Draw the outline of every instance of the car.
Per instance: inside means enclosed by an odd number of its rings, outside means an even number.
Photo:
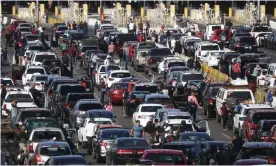
[[[174,33],[170,35],[167,40],[166,47],[167,47],[171,49],[173,48],[171,46],[171,42],[174,38],[175,41],[179,41],[183,35],[184,36],[186,35],[182,33]]]
[[[70,38],[70,37],[75,35],[76,34],[80,33],[84,34],[80,31],[78,30],[65,30],[63,36],[66,38]]]
[[[20,32],[23,36],[26,34],[32,34],[31,29],[30,27],[17,27],[16,31]]]
[[[195,52],[194,50],[195,54],[194,52],[195,57],[194,57],[195,59],[200,58],[200,60],[202,56],[206,56],[204,55],[208,53],[206,52],[213,51],[219,51],[221,50],[220,46],[216,43],[204,42],[197,42],[199,43],[195,43],[194,48]]]
[[[189,71],[180,72],[178,76],[175,81],[176,81],[176,87],[184,87],[188,82],[189,81],[191,80],[196,81],[203,81],[204,79],[203,74],[201,72],[193,70],[187,70]],[[174,84],[174,82],[171,83]]]
[[[267,33],[269,32],[265,32],[263,33],[259,33],[259,34],[255,36],[256,40],[256,43],[258,47],[264,47],[265,45],[265,43],[268,37],[271,33],[272,32]]]
[[[105,82],[106,82],[108,88],[111,88],[112,84],[116,82],[118,82],[123,78],[130,78],[132,77],[130,72],[127,70],[112,70],[111,72],[110,70],[108,74]]]
[[[237,52],[244,53],[256,53],[257,51],[256,39],[254,37],[246,36],[242,36],[238,37],[235,37],[233,41],[232,41],[230,45],[230,49],[232,49]]]
[[[79,46],[77,50],[77,53],[76,54],[80,57],[84,59],[85,58],[84,55],[87,50],[99,50],[99,43],[98,39],[84,39],[79,42]]]
[[[108,76],[107,75],[107,74],[105,65],[102,63],[101,62],[98,66],[97,68],[97,66],[93,69],[95,69],[93,72],[93,77],[94,79],[93,84],[97,86],[101,85],[100,84],[100,79]],[[109,67],[109,71],[116,70],[121,70],[121,67],[120,66],[115,64],[111,64]]]
[[[126,138],[119,138],[115,139],[113,143],[110,147],[106,152],[106,164],[109,165],[109,164],[113,165],[117,165],[126,164],[126,161],[130,159],[139,159],[143,154],[145,150],[150,149],[149,145],[148,144],[145,139],[141,138],[138,138],[128,137]]]
[[[42,65],[42,61],[45,59],[53,59],[53,60],[57,59],[56,55],[54,53],[50,52],[35,52],[30,61],[30,65]]]
[[[117,35],[116,33],[114,37],[115,39],[115,43],[112,44],[115,44],[115,50],[116,50],[115,52],[119,54],[122,53],[123,50],[122,49],[123,44],[126,42],[137,42],[137,36],[132,33],[117,33]]]
[[[271,109],[273,110],[274,108],[269,105],[265,104],[246,104],[240,103],[242,104],[237,105],[234,111],[235,111],[235,115],[233,119],[234,123],[233,128],[233,132],[238,132],[241,137],[241,135],[242,127],[245,119],[247,115],[250,110],[264,110]]]
[[[50,111],[46,108],[24,108],[20,110],[17,116],[16,121],[15,123],[18,124],[23,124],[23,122],[24,122],[26,118],[39,117],[46,117],[44,118],[50,117],[52,116]]]
[[[36,89],[40,91],[44,91],[45,83],[47,80],[49,76],[50,75],[44,75],[40,74],[42,75],[33,75],[29,81],[30,86],[33,87],[34,85],[35,89]]]
[[[25,71],[22,78],[22,84],[25,85],[27,84],[25,83],[28,83],[33,75],[40,74],[47,74],[45,68],[41,66],[29,66]]]
[[[27,131],[27,134],[30,134],[33,129],[40,127],[46,127],[59,128],[60,126],[57,120],[53,117],[29,117],[25,118],[25,119],[22,125],[23,126],[25,126],[25,130]]]
[[[106,118],[113,119],[113,122],[116,123],[117,123],[116,117],[113,113],[113,112],[105,110],[106,109],[90,109],[92,110],[88,110],[85,115],[84,117],[97,118]]]
[[[48,159],[52,156],[59,156],[68,155],[72,155],[72,153],[69,145],[67,142],[55,141],[49,141],[47,142],[40,142],[34,152],[34,156],[31,161],[31,164],[34,165],[44,165]]]
[[[104,109],[103,105],[97,100],[95,99],[80,99],[80,101],[79,99],[71,110],[70,109],[69,120],[70,122],[73,127],[74,128],[79,127],[81,125],[83,116],[85,115],[88,110],[97,109]]]
[[[58,25],[54,28],[53,32],[54,30],[53,35],[57,36],[55,37],[58,38],[62,36],[63,36],[64,32],[68,30],[68,26],[66,25]]]
[[[83,156],[79,155],[64,155],[62,156],[53,156],[48,159],[44,165],[63,165],[61,164],[68,165],[72,164],[77,165],[91,165],[88,162]]]
[[[251,110],[248,112],[246,117],[242,125],[241,133],[243,138],[249,141],[252,141],[253,139],[253,134],[256,129],[257,129],[257,125],[260,121],[265,119],[268,120],[274,120],[276,115],[276,113],[275,109],[263,109],[261,110]]]
[[[219,66],[219,61],[220,57],[224,54],[224,51],[210,51],[208,52],[200,58],[201,61],[209,66],[214,68],[218,68]]]
[[[54,128],[42,127],[44,128],[39,128],[33,129],[29,136],[27,146],[27,154],[28,154],[25,159],[27,162],[25,163],[30,163],[31,165],[31,162],[35,154],[35,152],[39,143],[42,141],[40,140],[49,140],[45,142],[47,142],[50,140],[60,141],[62,142],[66,142],[66,139],[64,135],[62,130],[59,128]]]
[[[163,61],[160,62],[158,66],[158,73],[160,74],[164,72],[164,65],[165,61],[167,61],[167,65],[168,67],[167,71],[170,67],[177,66],[186,66],[186,65],[183,59],[179,57],[164,57]]]
[[[214,33],[215,30],[218,29],[224,29],[224,25],[222,24],[208,24],[207,26],[206,24],[206,29],[204,37],[205,40],[209,41],[212,37]]]
[[[184,54],[187,55],[189,47],[191,47],[193,49],[194,49],[193,46],[196,44],[194,43],[202,42],[201,38],[197,37],[188,37],[182,41],[182,46],[184,49]]]
[[[23,39],[25,42],[26,43],[34,41],[38,41],[36,40],[41,41],[41,35],[37,34],[28,34],[30,35],[25,35]]]
[[[265,38],[265,46],[264,47],[269,49],[274,50],[276,49],[276,36],[274,32],[270,34],[269,34],[267,38]]]
[[[242,147],[244,150],[245,148],[245,154],[250,158],[254,158],[263,159],[267,160],[269,164],[275,164],[276,162],[275,152],[276,148],[275,142],[245,142]],[[242,156],[244,155],[238,155],[237,159],[243,159]],[[242,153],[241,151],[240,153]]]
[[[179,141],[188,141],[201,142],[210,141],[214,141],[214,139],[210,137],[211,136],[204,132],[186,132],[184,133],[180,133]]]
[[[1,79],[0,77],[0,81],[1,85],[5,86],[10,85],[15,85],[12,79],[7,77],[2,77]]]
[[[212,159],[217,155],[217,150],[223,151],[228,153],[228,157],[233,161],[234,157],[237,155],[233,154],[234,150],[232,146],[228,143],[230,142],[224,141],[219,141],[213,140],[213,139],[208,141],[204,141],[205,138],[203,138],[203,141],[198,141],[201,142],[201,146],[205,147],[207,150],[207,161],[211,161],[209,160]]]
[[[153,93],[146,95],[144,99],[144,103],[147,104],[152,104],[150,103],[156,104],[160,104],[165,108],[174,108],[174,107],[173,103],[171,99],[168,95],[156,93]]]
[[[106,41],[110,38],[109,37],[112,32],[120,32],[116,29],[107,29],[105,30],[104,30],[102,34],[100,39],[101,43],[101,44],[105,45],[106,44],[105,41]]]
[[[233,34],[236,33],[250,33],[251,32],[251,28],[250,27],[240,26],[233,26],[232,25],[231,30]]]
[[[272,33],[272,30],[270,26],[258,25],[254,25],[253,27],[252,25],[251,31],[252,32],[250,32],[253,37],[256,38],[257,38],[257,36],[261,33]]]
[[[117,38],[115,38],[117,34],[121,33],[119,32],[110,32],[110,33],[105,41],[106,48],[104,49],[107,49],[107,46],[111,44],[112,41],[115,45],[116,39]]]
[[[103,34],[104,31],[108,29],[116,29],[116,27],[112,24],[102,24],[98,27],[100,28],[97,30],[96,36],[100,39]]]
[[[148,91],[132,91],[127,97],[127,98],[125,97],[123,104],[123,108],[124,116],[132,116],[137,107],[141,104],[143,100],[145,95],[150,94],[150,92]]]
[[[231,33],[230,29],[218,29],[214,30],[214,32],[212,38],[210,40],[211,42],[216,43],[222,44],[229,47],[229,43],[232,37],[232,31]]]
[[[271,129],[274,126],[272,125],[276,125],[276,120],[261,120],[258,124],[256,129],[253,134],[253,140],[256,141],[260,142],[265,140],[269,135],[269,133]]]
[[[116,82],[112,84],[109,90],[108,95],[110,99],[110,101],[112,104],[119,103],[123,103],[123,96],[125,92],[126,90],[127,92],[128,86],[129,83],[125,82],[124,83],[120,82]]]
[[[133,91],[138,91],[136,92],[143,91],[147,91],[151,93],[156,93],[158,92],[158,88],[156,84],[151,82],[138,82],[140,83],[135,83],[134,88],[133,86]]]
[[[181,150],[161,149],[151,149],[149,150],[145,150],[142,157],[141,158],[146,160],[150,160],[156,164],[157,165],[185,165],[187,164],[187,160],[185,155],[184,154]]]
[[[98,131],[93,138],[92,142],[93,154],[94,158],[96,158],[98,163],[105,161],[106,153],[107,149],[111,146],[116,138],[129,137],[131,137],[129,131],[130,130],[119,128],[114,128],[110,129],[104,129],[98,130]]]
[[[100,60],[105,60],[107,58],[108,54],[99,52],[92,54],[90,58],[90,60],[93,65],[94,66],[97,62],[98,58]]]
[[[91,76],[92,72],[90,68],[92,67],[90,66],[95,66],[96,61],[95,60],[94,56],[98,57],[97,56],[98,54],[102,54],[101,55],[105,53],[103,51],[98,49],[99,50],[89,50],[85,51],[83,61],[83,68],[86,69],[87,69],[89,76]],[[104,58],[104,56],[100,56],[99,58]],[[95,62],[92,61],[94,60]]]
[[[181,112],[181,111],[180,109],[170,108],[167,108],[163,109],[158,109],[155,114],[153,118],[154,118],[155,124],[156,127],[160,127],[160,125],[164,118],[164,115],[169,112]]]
[[[235,161],[235,163],[233,164],[238,165],[266,165],[270,164],[268,162],[268,160],[262,159],[242,159]]]
[[[187,112],[177,112],[173,111],[171,112],[165,112],[163,116],[162,121],[160,121],[160,125],[161,129],[164,128],[166,128],[168,125],[173,127],[173,129],[174,129],[178,128],[180,124],[181,124],[183,120],[186,122],[186,125],[189,125],[191,130],[191,131],[195,131],[195,127],[193,125],[193,121],[191,115]],[[176,130],[173,131],[176,132]]]
[[[148,49],[136,49],[134,55],[133,55],[131,60],[134,67],[134,70],[138,72],[139,72],[141,68],[144,69],[145,65],[146,57],[148,54]]]

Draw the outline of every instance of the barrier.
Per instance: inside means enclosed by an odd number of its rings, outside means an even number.
[[[49,21],[47,23],[51,24],[60,23],[64,22],[62,19],[54,16],[49,16],[47,21]]]
[[[220,71],[213,68],[203,63],[201,64],[202,68],[202,71],[206,76],[208,79],[213,79],[213,81],[218,82],[223,82],[228,80],[228,79],[232,80],[232,78],[225,74],[220,72]]]
[[[265,102],[266,89],[262,88],[258,88],[255,93],[255,100],[256,104],[264,104]]]

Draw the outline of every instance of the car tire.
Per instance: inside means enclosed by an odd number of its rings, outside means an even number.
[[[221,122],[221,118],[219,114],[216,112],[216,120],[219,124]]]
[[[207,114],[206,112],[207,118],[212,118],[213,116],[213,110],[211,110],[211,109],[208,105],[207,108]]]

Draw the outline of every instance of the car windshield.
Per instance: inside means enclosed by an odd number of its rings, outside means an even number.
[[[120,68],[121,67],[112,65],[110,66],[109,67],[109,71],[116,70],[120,70]],[[100,70],[100,72],[105,72],[106,71],[105,66],[102,66]]]
[[[201,50],[203,51],[207,51],[220,50],[218,45],[208,45],[206,46],[201,46]]]
[[[105,139],[114,140],[117,138],[126,137],[130,137],[130,135],[128,131],[126,130],[118,130],[114,129],[114,130],[103,131],[101,135],[101,138]]]
[[[269,27],[259,26],[252,29],[254,30],[251,31],[256,32],[271,32],[271,29]]]
[[[115,29],[115,27],[113,26],[102,26],[103,31],[104,30],[111,29]]]
[[[45,74],[45,73],[44,69],[37,68],[35,69],[29,69],[31,68],[27,69],[27,74],[32,74],[36,73]]]
[[[157,104],[168,105],[172,104],[172,102],[170,98],[149,98],[146,103],[152,103]]]
[[[184,134],[180,136],[180,140],[183,141],[201,141],[199,142],[206,141],[211,141],[210,137],[208,137],[210,136],[206,134],[194,135],[193,135]]]
[[[162,106],[142,106],[141,108],[141,112],[155,112],[159,109],[163,109]]]
[[[182,164],[180,163],[184,164],[185,162],[183,155],[179,154],[173,154],[169,152],[167,154],[161,153],[149,153],[145,156],[145,160],[146,159],[150,160],[156,163],[161,163],[168,164],[168,163],[175,164],[173,163],[178,164],[176,163]]]
[[[62,86],[60,89],[60,95],[67,95],[69,93],[85,93],[86,91],[84,87],[82,86]]]
[[[146,93],[136,93],[131,95],[131,99],[143,99],[145,97]]]
[[[204,78],[202,74],[185,74],[187,75],[183,75],[182,81],[184,82],[188,82],[190,80],[204,80]]]
[[[81,40],[85,38],[83,34],[81,33],[72,33],[70,36],[71,39],[74,40]]]
[[[226,36],[228,36],[230,31],[226,30],[219,30],[221,31],[217,31],[217,34],[218,36],[222,34]]]
[[[172,55],[171,51],[168,49],[155,49],[151,51],[150,50],[150,55],[153,56],[165,56]]]
[[[86,94],[70,94],[67,100],[67,102],[77,102],[78,100],[85,99],[93,99],[94,98],[92,94],[88,93],[84,93]]]
[[[228,98],[231,98],[229,97],[239,99],[240,101],[251,100],[252,100],[252,96],[250,92],[251,91],[229,91],[227,95]]]
[[[135,91],[149,91],[151,93],[156,93],[158,90],[157,86],[149,86],[146,85],[142,86],[137,86],[135,87]]]
[[[36,62],[41,62],[45,59],[56,59],[55,55],[37,55],[35,59]]]
[[[35,131],[33,134],[32,141],[35,142],[41,142],[41,140],[52,140],[55,136],[56,140],[57,141],[64,141],[64,139],[61,132],[59,131]]]
[[[69,147],[61,147],[57,145],[53,145],[55,146],[43,147],[40,149],[40,153],[41,155],[50,156],[58,156],[67,155],[71,155],[71,151],[70,151]]]
[[[31,28],[20,28],[20,32],[31,32],[30,29]]]
[[[239,42],[243,44],[255,45],[256,41],[254,37],[243,37],[239,39]]]
[[[39,81],[47,81],[48,77],[49,76],[37,76],[35,77],[36,79],[34,80]]]
[[[217,29],[221,29],[221,26],[212,26],[212,31],[213,31]]]
[[[99,125],[105,124],[104,125],[112,124],[112,121],[110,120],[95,120],[95,123]]]
[[[101,59],[106,59],[107,55],[108,54],[97,54],[97,57]]]
[[[82,52],[84,52],[88,50],[98,50],[98,47],[83,47],[82,50]]]
[[[26,99],[32,99],[32,98],[30,94],[9,94],[6,99],[7,100],[15,99],[19,98]]]
[[[25,118],[30,117],[51,117],[51,115],[50,111],[36,110],[38,111],[23,111],[21,112],[21,116],[20,121],[24,121]]]
[[[39,40],[39,36],[27,36],[25,37],[27,41],[32,41]]]
[[[86,103],[84,104],[80,104],[78,109],[81,111],[85,111],[93,109],[103,109],[103,106],[99,103]]]
[[[261,120],[274,120],[276,116],[276,112],[263,112],[259,113],[255,113],[253,117],[253,122],[254,124],[258,124]]]
[[[145,140],[131,139],[120,139],[118,142],[117,147],[129,147],[148,148],[148,144],[147,143]]]
[[[27,130],[31,130],[36,128],[45,127],[49,127],[58,128],[60,127],[56,120],[46,119],[34,119],[30,120],[27,120],[27,123],[26,121],[25,126]]]
[[[112,73],[111,76],[112,77],[116,78],[120,78],[131,77],[130,73],[126,73],[120,72],[122,73]]]
[[[57,26],[57,31],[64,31],[68,30],[68,27],[66,26],[59,26],[58,28]]]
[[[121,83],[123,84],[114,84],[112,87],[112,89],[118,90],[121,89],[127,89],[128,87],[128,83],[124,84],[126,83]]]
[[[193,46],[196,42],[200,42],[202,40],[191,40],[187,41],[186,45],[191,46]]]
[[[169,68],[175,66],[185,66],[185,62],[169,62],[168,66]]]
[[[191,119],[191,117],[189,116],[169,116],[166,118],[171,119]]]
[[[13,85],[13,83],[11,79],[1,79],[1,84],[4,85],[9,85],[7,84],[12,85]]]
[[[178,71],[186,71],[190,69],[186,67],[178,67],[176,68],[171,68],[170,70],[171,72]],[[177,77],[179,74],[179,72],[174,72],[177,74],[178,74]]]
[[[265,122],[263,125],[262,131],[265,132],[269,132],[271,130],[272,126],[276,124],[276,121],[267,121],[269,122]]]
[[[262,157],[260,156],[269,157],[275,157],[275,149],[269,148],[264,148],[260,147],[258,148],[246,148],[246,152],[245,153],[249,155],[251,157]]]
[[[42,51],[46,51],[46,49],[42,46],[29,46],[28,50]]]
[[[101,118],[99,117],[104,118],[110,118],[111,119],[115,117],[113,116],[112,112],[100,112],[96,111],[98,112],[93,111],[92,112],[91,111],[89,115],[91,119],[92,118]]]

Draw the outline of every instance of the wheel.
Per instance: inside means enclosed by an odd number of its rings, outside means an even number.
[[[216,120],[219,124],[221,122],[221,118],[219,114],[216,112]]]
[[[213,111],[208,105],[207,107],[207,118],[212,118],[213,116],[213,112],[211,111]]]

